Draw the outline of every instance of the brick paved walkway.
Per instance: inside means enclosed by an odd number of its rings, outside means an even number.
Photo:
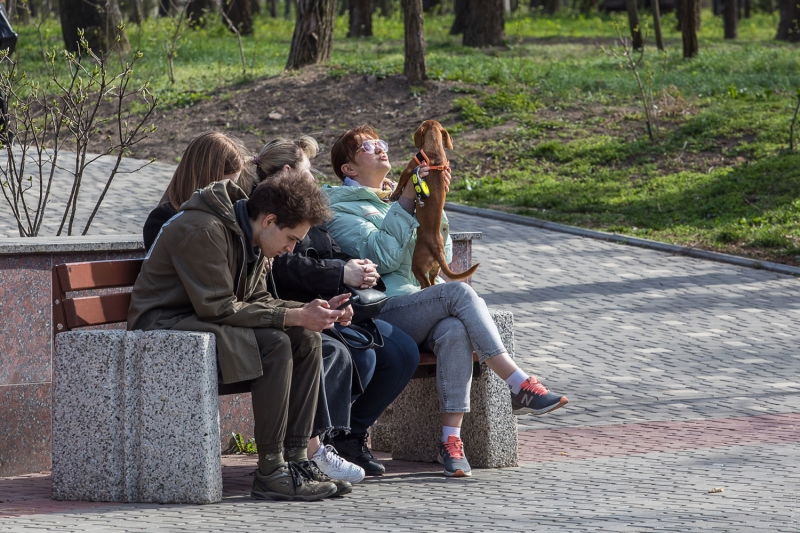
[[[482,263],[473,284],[489,303],[515,312],[518,360],[553,390],[570,395],[571,405],[549,416],[519,418],[521,468],[477,471],[471,480],[446,480],[435,465],[389,462],[390,476],[365,481],[347,498],[303,505],[252,501],[247,497],[253,458],[226,458],[224,502],[207,506],[117,505],[49,501],[47,474],[0,480],[0,523],[0,532],[45,531],[458,531],[708,531],[799,532],[800,528],[800,357],[796,324],[800,314],[800,280],[783,275],[691,259],[452,213],[453,229],[483,231],[485,240],[476,243],[475,259]],[[123,221],[105,224],[119,233],[136,233],[146,201],[134,196],[121,201]],[[162,177],[141,176],[142,188]]]

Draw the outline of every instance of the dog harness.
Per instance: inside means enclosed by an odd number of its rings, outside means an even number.
[[[411,177],[412,182],[416,195],[419,207],[424,207],[424,200],[430,196],[430,190],[428,185],[423,178],[419,175],[420,167],[424,165],[429,167],[430,170],[445,171],[451,172],[448,164],[438,165],[432,165],[430,160],[423,150],[421,150],[412,158],[417,165]]]
[[[432,165],[430,160],[424,152],[424,150],[420,150],[414,157],[414,161],[420,166],[424,165],[429,166],[430,170],[445,171],[451,172],[451,169],[447,163],[440,165]]]

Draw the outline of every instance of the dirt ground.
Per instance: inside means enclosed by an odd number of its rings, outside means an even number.
[[[448,89],[462,83],[430,81],[412,88],[404,76],[394,76],[382,79],[351,74],[337,80],[321,68],[309,68],[298,74],[285,74],[233,87],[226,87],[189,107],[156,110],[152,119],[158,130],[136,146],[131,156],[143,159],[155,158],[162,163],[176,163],[190,140],[204,131],[221,131],[241,139],[255,153],[264,144],[279,136],[294,137],[304,134],[312,135],[321,145],[321,154],[313,163],[325,174],[332,176],[327,155],[335,139],[347,129],[363,123],[373,126],[390,145],[390,158],[394,168],[402,168],[413,153],[412,135],[417,126],[426,119],[437,119],[446,126],[457,122],[459,113],[451,101],[460,95]],[[633,104],[555,109],[541,108],[536,113],[541,120],[583,124],[592,133],[636,138],[645,135],[642,123],[623,119],[641,110]],[[457,168],[459,158],[490,168],[490,163],[476,153],[483,141],[496,138],[514,125],[514,121],[487,129],[469,128],[458,136],[455,149],[450,156],[451,167]],[[692,169],[705,170],[725,162],[719,153],[682,154],[678,163],[682,170]],[[571,135],[559,129],[544,135],[563,140]],[[674,114],[692,114],[697,111],[686,105]],[[603,124],[588,125],[586,119],[603,117]],[[626,122],[623,131],[610,129],[619,121]],[[674,126],[666,116],[661,125],[667,129]],[[668,159],[656,163],[670,168],[674,162]]]
[[[327,157],[331,146],[338,136],[347,129],[360,124],[368,124],[376,128],[390,145],[390,156],[396,166],[405,165],[406,159],[413,150],[411,139],[415,129],[425,119],[433,118],[443,121],[456,113],[451,103],[456,94],[448,90],[448,82],[427,82],[423,94],[413,95],[407,80],[402,75],[380,79],[351,75],[337,81],[319,69],[307,69],[301,74],[279,76],[225,89],[190,107],[156,110],[153,123],[159,128],[135,148],[133,156],[144,159],[154,157],[160,162],[175,163],[191,139],[204,131],[221,131],[239,138],[255,153],[263,144],[279,136],[294,137],[304,134],[312,135],[321,145],[321,154],[313,163],[327,174],[331,174]]]

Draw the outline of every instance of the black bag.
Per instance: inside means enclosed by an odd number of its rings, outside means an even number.
[[[377,318],[380,312],[388,299],[384,292],[385,286],[382,280],[379,280],[375,288],[363,289],[345,285],[342,292],[349,292],[353,296],[353,300],[350,305],[353,307],[354,314],[352,323],[359,325]]]
[[[352,332],[334,330],[334,336],[349,347],[358,350],[364,350],[372,348],[380,348],[384,346],[384,340],[374,320],[379,314],[388,299],[384,292],[386,288],[382,280],[379,280],[374,288],[363,289],[345,285],[339,292],[345,293],[349,292],[352,296],[351,306],[353,307],[354,314],[350,327],[354,331]]]

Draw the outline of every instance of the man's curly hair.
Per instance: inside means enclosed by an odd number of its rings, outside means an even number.
[[[247,202],[248,217],[254,221],[261,215],[275,214],[278,226],[282,229],[288,227],[294,228],[305,222],[313,226],[321,224],[329,220],[332,214],[328,207],[327,197],[320,189],[310,172],[290,169],[272,178],[259,184],[253,192]]]

